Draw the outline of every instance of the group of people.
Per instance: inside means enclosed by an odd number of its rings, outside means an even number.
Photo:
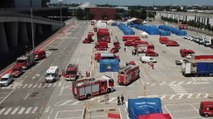
[[[124,96],[122,94],[120,98],[118,95],[117,100],[117,105],[123,105],[124,103]]]

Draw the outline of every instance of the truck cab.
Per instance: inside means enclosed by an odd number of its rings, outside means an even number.
[[[16,66],[13,66],[11,70],[11,75],[12,73],[13,77],[19,77],[23,72],[24,74],[23,68],[22,70],[22,66],[18,65],[14,65]]]
[[[180,51],[181,57],[185,57],[190,54],[195,54],[195,52],[193,50],[189,49],[180,49]]]
[[[66,78],[64,79],[68,81],[71,80],[76,80],[79,76],[78,65],[73,64],[69,64],[66,69],[62,71],[62,75]]]
[[[17,58],[16,61],[16,65],[18,65],[22,66],[23,69],[27,69],[34,64],[35,58],[35,54],[32,52],[28,53],[26,53],[26,54],[22,56]]]
[[[199,112],[201,116],[206,116],[204,117],[213,116],[213,101],[204,101],[206,102],[202,102],[201,101],[200,106]]]

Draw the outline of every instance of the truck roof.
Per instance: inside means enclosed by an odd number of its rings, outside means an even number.
[[[76,86],[81,86],[85,84],[91,83],[102,80],[102,81],[107,80],[113,79],[111,77],[104,75],[103,76],[95,77],[91,77],[80,79],[76,81],[75,82]]]
[[[25,56],[20,56],[22,57],[18,57],[17,60],[26,60],[28,58]]]
[[[50,66],[48,70],[47,69],[46,73],[55,73],[58,68],[58,66]]]
[[[101,53],[101,57],[114,57],[115,55],[111,53]]]
[[[199,60],[193,59],[184,59],[185,62],[195,63],[200,62],[209,62],[213,63],[213,59],[197,59]]]

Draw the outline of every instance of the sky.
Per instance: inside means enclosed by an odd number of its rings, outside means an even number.
[[[118,5],[138,5],[147,6],[148,3],[148,6],[157,5],[184,5],[191,6],[196,4],[203,5],[208,5],[213,6],[213,0],[63,0],[63,2],[68,3],[83,3],[88,1],[92,3],[99,4],[105,4],[109,3],[107,4]],[[51,0],[51,2],[57,2],[61,0],[59,0]]]

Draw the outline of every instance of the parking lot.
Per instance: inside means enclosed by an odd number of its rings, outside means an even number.
[[[22,82],[22,78],[17,80],[21,81],[15,81],[10,87],[2,87],[0,97],[1,101],[0,116],[4,119],[10,118],[16,115],[20,118],[24,118],[27,114],[38,114],[34,117],[42,119],[79,119],[83,117],[96,119],[103,118],[107,118],[108,113],[113,113],[120,114],[122,119],[129,119],[126,104],[123,105],[117,105],[117,96],[121,96],[123,94],[126,103],[129,98],[152,97],[161,97],[163,113],[170,113],[173,119],[202,119],[198,112],[201,101],[212,100],[213,81],[213,77],[184,77],[181,72],[181,66],[175,65],[175,60],[181,59],[179,52],[180,48],[189,48],[193,50],[198,54],[212,54],[213,50],[178,36],[172,34],[169,38],[177,41],[181,45],[178,47],[168,47],[159,43],[159,35],[155,35],[140,39],[147,41],[155,46],[155,51],[160,55],[156,57],[157,61],[153,69],[148,63],[142,63],[139,59],[140,55],[132,55],[133,47],[126,47],[126,51],[124,51],[124,44],[122,40],[123,33],[115,26],[108,26],[111,36],[112,43],[117,37],[121,44],[121,48],[117,54],[118,54],[121,60],[119,65],[125,66],[128,61],[135,61],[140,68],[140,78],[136,81],[127,86],[121,86],[117,84],[117,73],[113,72],[99,73],[99,63],[94,60],[94,53],[97,52],[94,48],[94,43],[90,44],[83,44],[82,42],[89,31],[92,31],[92,27],[89,23],[89,21],[83,22],[79,21],[76,25],[84,25],[85,27],[81,33],[74,31],[80,26],[67,31],[67,35],[64,35],[59,41],[55,41],[46,48],[57,47],[58,50],[54,51],[49,51],[49,56],[41,63],[32,68],[31,73],[23,75],[21,78],[25,76],[27,80]],[[65,81],[62,76],[59,81],[54,83],[40,83],[44,81],[45,70],[51,65],[58,65],[62,71],[67,65],[73,63],[78,64],[81,72],[84,76],[87,70],[96,76],[103,75],[107,75],[111,77],[115,80],[115,91],[107,95],[103,95],[80,101],[73,97],[72,90],[72,81]],[[20,107],[19,104],[9,105],[6,100],[16,92],[22,92],[26,91],[26,94],[18,100],[29,100],[25,106]],[[28,92],[27,90],[31,90],[29,95],[31,95],[35,92],[39,92],[40,98],[36,100],[33,96],[27,96]],[[35,101],[37,105],[31,107],[31,101]],[[141,31],[134,29],[137,35],[140,35]],[[108,50],[109,50],[114,46],[110,42]],[[46,100],[40,104],[38,100],[42,99]],[[29,81],[34,75],[35,79]],[[45,93],[40,94],[44,89]],[[71,40],[73,43],[68,45]],[[49,59],[49,63],[45,61]],[[31,81],[38,81],[36,83]]]

